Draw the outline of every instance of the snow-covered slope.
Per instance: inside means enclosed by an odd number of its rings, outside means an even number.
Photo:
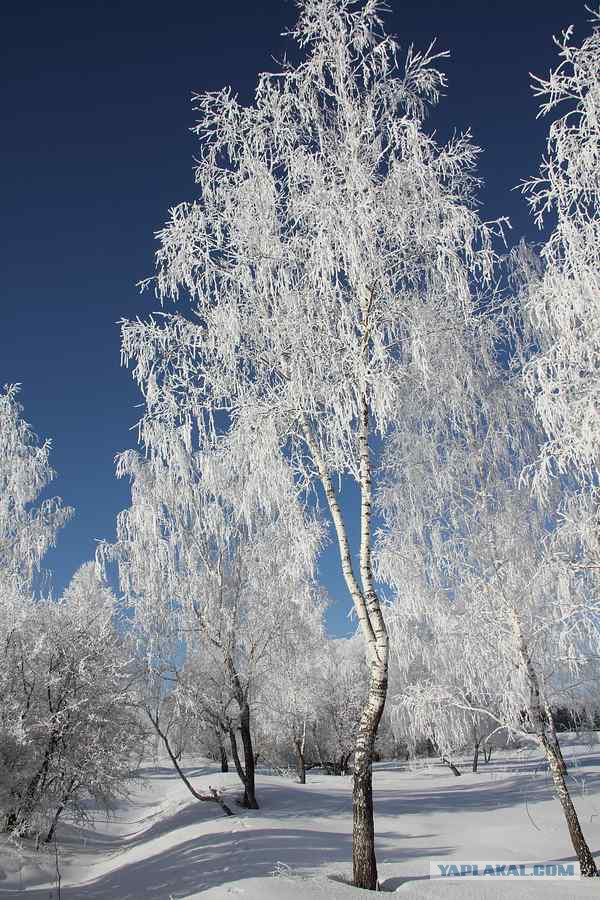
[[[242,897],[246,900],[271,900],[370,897],[346,884],[351,872],[351,780],[310,773],[306,787],[266,773],[258,777],[260,812],[236,809],[236,818],[225,818],[217,805],[194,801],[164,760],[141,771],[146,781],[108,822],[98,816],[95,830],[63,824],[57,831],[62,900],[181,900],[185,898]],[[375,790],[378,861],[383,890],[418,900],[445,898],[488,900],[510,897],[565,900],[598,895],[596,883],[523,882],[491,884],[479,881],[443,882],[429,880],[429,861],[534,861],[573,860],[566,827],[545,772],[536,755],[504,752],[475,775],[466,772],[459,779],[438,765],[411,769],[386,763],[376,767]],[[17,849],[4,843],[0,845],[0,894],[58,900],[54,848],[36,854],[32,849]],[[600,855],[600,752],[578,748],[581,764],[570,779],[583,826],[593,851]],[[195,786],[224,785],[232,804],[239,788],[235,774],[222,775],[208,764],[187,769]]]

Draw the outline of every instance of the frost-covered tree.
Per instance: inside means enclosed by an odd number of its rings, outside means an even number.
[[[145,445],[169,456],[168,428],[190,427],[204,448],[227,426],[236,431],[250,455],[265,442],[274,445],[294,471],[300,488],[314,489],[326,503],[339,545],[340,566],[355,608],[368,659],[370,682],[354,751],[353,834],[354,884],[376,888],[372,786],[373,748],[388,689],[388,637],[371,566],[373,480],[377,473],[377,438],[385,434],[395,414],[394,396],[415,389],[425,417],[432,399],[446,403],[437,377],[460,360],[461,331],[483,324],[473,316],[473,279],[491,272],[490,231],[481,224],[474,205],[476,149],[465,134],[440,147],[424,130],[424,117],[446,83],[432,50],[407,53],[403,67],[397,64],[397,44],[384,32],[378,0],[359,6],[349,0],[301,0],[299,21],[291,34],[301,49],[302,61],[260,76],[253,105],[244,108],[228,89],[198,96],[199,126],[198,200],[176,206],[160,236],[156,290],[163,301],[188,294],[191,308],[123,325],[123,357],[132,364],[147,403],[140,434]],[[360,490],[360,554],[356,566],[335,482],[353,478]],[[457,352],[440,359],[436,334],[454,333]],[[469,403],[469,391],[453,393],[451,402]]]
[[[73,510],[64,506],[59,498],[40,500],[40,496],[55,474],[49,464],[50,443],[40,441],[23,417],[23,408],[18,402],[19,386],[9,385],[0,391],[0,657],[2,661],[0,668],[0,780],[7,784],[7,770],[15,760],[27,758],[26,738],[21,717],[23,711],[14,688],[20,677],[9,663],[21,654],[24,627],[30,612],[34,573],[38,571],[45,553],[55,542],[57,532],[71,516]]]
[[[329,685],[321,674],[321,664],[326,645],[323,629],[323,609],[315,599],[314,605],[303,610],[303,615],[289,618],[286,632],[282,631],[278,651],[259,685],[257,700],[257,708],[259,720],[261,757],[266,756],[273,764],[289,763],[291,757],[295,761],[299,783],[306,784],[307,757],[309,766],[316,765],[317,759],[312,738],[318,717],[318,707],[323,698],[322,691],[329,689]]]
[[[400,713],[419,735],[428,732],[447,753],[469,742],[475,715],[493,720],[502,731],[532,737],[547,760],[583,875],[597,875],[595,862],[586,843],[565,780],[564,765],[552,723],[551,708],[562,705],[572,708],[589,701],[597,673],[594,662],[600,657],[599,607],[592,574],[570,565],[581,549],[557,524],[550,508],[542,506],[519,481],[524,462],[537,452],[538,440],[529,405],[500,370],[494,380],[473,362],[472,383],[480,382],[478,415],[447,422],[446,434],[406,422],[387,447],[390,475],[379,500],[390,529],[381,538],[379,566],[397,594],[388,616],[398,665],[406,671],[405,682],[395,698]],[[407,588],[406,567],[413,572],[413,585]],[[415,493],[416,475],[408,475],[414,468],[419,474],[419,491]]]
[[[56,474],[49,465],[50,441],[41,442],[22,416],[23,408],[18,402],[18,385],[7,385],[0,393],[0,577],[5,581],[9,578],[16,578],[29,584],[47,550],[55,544],[56,534],[72,514],[72,509],[63,506],[59,497],[38,502],[39,496]]]
[[[550,124],[546,153],[538,176],[523,185],[540,228],[549,217],[554,226],[540,251],[544,270],[531,278],[524,294],[526,315],[539,350],[525,367],[525,381],[547,436],[534,471],[537,485],[541,492],[557,473],[575,472],[593,492],[597,492],[600,438],[599,409],[600,385],[598,363],[600,355],[600,10],[593,13],[593,31],[580,45],[574,44],[572,26],[555,39],[562,62],[545,78],[535,78],[534,88],[536,95],[543,98],[540,115],[561,114]]]
[[[313,739],[320,763],[334,774],[347,775],[354,756],[357,735],[360,725],[361,715],[368,689],[368,670],[366,666],[360,634],[350,639],[328,640],[321,654],[316,674],[318,690],[315,703],[313,731]]]
[[[272,458],[268,484],[263,483],[263,468],[235,439],[209,452],[190,452],[172,432],[167,438],[172,452],[168,463],[154,453],[146,460],[133,451],[120,456],[118,472],[132,479],[132,506],[118,516],[117,543],[103,552],[117,561],[122,589],[135,610],[134,627],[139,629],[147,674],[153,678],[155,703],[161,706],[165,677],[178,692],[178,703],[189,712],[190,698],[196,698],[196,720],[201,724],[212,724],[227,734],[235,766],[244,786],[243,805],[258,809],[255,793],[251,711],[259,680],[269,668],[297,615],[312,603],[315,556],[321,540],[320,525],[297,504],[290,471],[279,457]],[[151,718],[168,750],[166,735],[155,717]]]
[[[0,744],[0,803],[6,831],[21,835],[40,834],[50,841],[60,816],[67,810],[76,818],[86,820],[89,799],[108,812],[114,799],[127,793],[127,783],[133,776],[144,738],[132,709],[130,662],[114,623],[115,601],[111,592],[98,578],[91,562],[81,567],[58,602],[42,599],[29,601],[9,643],[1,668],[12,673],[8,700],[17,715],[21,740],[16,744],[3,738]]]
[[[498,718],[493,716],[495,698],[486,693],[484,684],[478,685],[475,679],[467,680],[456,656],[458,641],[445,639],[465,625],[465,618],[459,618],[445,596],[436,595],[425,586],[414,584],[409,604],[404,604],[402,596],[396,598],[389,621],[392,658],[402,690],[391,697],[389,715],[392,732],[405,742],[409,755],[417,755],[424,742],[456,776],[461,774],[455,762],[455,756],[469,748],[473,750],[473,772],[478,771],[480,749],[489,750],[489,740],[498,730]]]

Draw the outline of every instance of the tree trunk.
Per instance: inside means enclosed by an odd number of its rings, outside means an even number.
[[[183,782],[191,794],[197,799],[203,802],[215,802],[221,807],[227,816],[233,816],[231,809],[227,806],[215,788],[209,787],[210,795],[202,795],[197,792],[181,768],[175,756],[170,744],[167,733],[163,732],[159,723],[158,714],[154,715],[147,707],[146,712],[158,735],[162,741],[174,767]]]
[[[556,729],[553,715],[549,705],[546,705],[546,712],[548,720],[551,737],[553,743],[557,754],[558,762],[561,768],[563,776],[567,774],[568,769],[562,753]]]
[[[443,764],[448,766],[454,775],[457,777],[462,776],[460,771],[455,764],[450,761],[447,757],[442,756],[441,760]]]
[[[353,886],[375,891],[378,885],[375,852],[372,787],[372,766],[375,741],[386,698],[388,680],[389,641],[380,601],[375,590],[371,561],[372,482],[369,439],[369,408],[368,385],[364,381],[360,384],[361,396],[357,437],[359,454],[360,512],[360,586],[355,575],[347,530],[331,476],[307,416],[301,413],[300,419],[306,443],[319,474],[337,537],[341,569],[352,600],[365,644],[369,671],[369,692],[361,717],[354,754],[353,817]],[[373,294],[372,290],[366,290],[361,300],[362,351],[366,371],[369,364],[369,319]]]
[[[565,781],[564,762],[560,758],[556,748],[551,740],[544,734],[539,740],[548,761],[552,775],[556,792],[563,809],[573,847],[580,865],[581,877],[598,877],[599,873],[595,861],[582,832],[578,816]]]
[[[234,764],[238,775],[243,785],[245,782],[245,773],[242,767],[239,755],[236,736],[235,735],[235,731],[232,726],[229,731],[230,742]]]
[[[53,839],[57,824],[60,816],[64,809],[64,805],[60,805],[57,810],[55,814],[49,830],[44,840],[44,843],[49,844]]]
[[[476,741],[474,745],[474,752],[472,768],[473,773],[477,773],[478,769],[479,752],[480,746],[480,742]]]
[[[312,728],[313,742],[316,750],[317,756],[318,765],[324,768],[325,764],[323,754],[321,750],[319,741],[317,735],[317,724],[313,722]]]
[[[580,872],[583,877],[598,877],[599,874],[593,857],[583,835],[576,810],[573,804],[565,781],[564,764],[560,750],[546,732],[546,724],[543,713],[542,698],[537,671],[533,663],[517,612],[513,609],[513,627],[521,662],[528,676],[530,688],[530,705],[528,714],[534,729],[536,738],[548,761],[554,783],[556,793],[563,809],[573,847],[580,865]],[[552,720],[551,714],[547,719]],[[545,710],[549,712],[547,704]]]
[[[52,732],[47,745],[42,762],[38,769],[30,781],[16,811],[14,822],[14,827],[19,829],[20,832],[26,832],[28,828],[39,795],[43,793],[43,789],[46,783],[51,761],[54,755],[58,741],[56,732]]]
[[[490,762],[493,748],[491,744],[486,748],[485,744],[483,748],[484,759],[484,763],[487,764]]]
[[[250,726],[250,712],[248,703],[246,701],[241,709],[240,724],[240,730],[244,752],[244,768],[245,772],[244,787],[244,796],[242,804],[245,808],[252,809],[259,809],[255,794],[255,758],[253,750]]]
[[[383,664],[372,664],[368,698],[361,718],[354,756],[353,805],[353,885],[370,890],[376,890],[378,885],[375,851],[373,799],[372,790],[372,769],[373,755],[378,726],[383,712],[387,691],[387,656]]]
[[[240,803],[243,807],[251,809],[259,809],[255,794],[255,767],[258,753],[255,758],[252,742],[250,722],[250,709],[248,699],[248,687],[243,686],[236,668],[231,654],[227,653],[224,660],[237,703],[240,711],[240,722],[239,729],[242,741],[244,756],[244,767],[241,766],[234,729],[229,729],[231,746],[237,773],[244,786],[244,794]]]
[[[6,813],[4,820],[2,829],[4,833],[10,834],[14,831],[17,825],[17,811],[13,808]]]
[[[234,764],[238,775],[244,787],[244,795],[239,802],[244,808],[259,809],[255,794],[255,774],[249,718],[249,709],[247,704],[244,704],[248,714],[242,713],[240,729],[244,751],[244,767],[241,762],[234,729],[230,727],[229,736]]]
[[[298,766],[297,765],[299,782],[301,784],[306,784],[306,767],[303,746],[303,741],[298,739],[294,741],[297,756]]]
[[[219,745],[220,756],[221,770],[222,773],[226,773],[229,771],[228,760],[227,754],[225,748],[221,742]]]
[[[62,797],[52,821],[50,828],[43,843],[50,843],[53,839],[58,821],[65,808],[71,794],[75,786],[76,782],[76,778],[71,778],[68,786],[63,793]]]

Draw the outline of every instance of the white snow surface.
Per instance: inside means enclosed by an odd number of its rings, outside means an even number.
[[[59,825],[57,847],[61,877],[61,900],[183,900],[238,897],[248,900],[291,900],[363,898],[374,894],[351,887],[351,779],[309,772],[307,786],[260,770],[256,785],[261,811],[245,811],[234,804],[240,785],[234,772],[223,776],[212,763],[203,760],[185,769],[197,789],[221,785],[236,815],[227,819],[216,804],[195,802],[165,759],[154,759],[141,771],[145,783],[136,788],[131,799],[118,807],[110,821],[97,814],[95,828]],[[383,891],[418,900],[494,900],[511,896],[530,900],[565,900],[598,896],[597,881],[492,882],[472,879],[453,881],[429,880],[429,861],[502,861],[535,862],[572,861],[574,857],[560,806],[554,798],[548,774],[534,750],[500,752],[476,774],[467,771],[458,779],[438,763],[407,765],[384,763],[376,765],[374,783],[378,864]],[[58,900],[54,847],[37,852],[30,846],[17,847],[0,840],[0,895]],[[584,831],[594,854],[600,855],[600,749],[578,745],[567,741],[567,759],[577,757],[570,782]]]

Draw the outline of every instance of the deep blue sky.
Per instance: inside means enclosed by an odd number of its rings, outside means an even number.
[[[251,98],[257,71],[271,67],[271,55],[280,56],[287,43],[279,34],[296,19],[295,4],[281,0],[254,2],[156,2],[6,4],[0,24],[3,136],[0,146],[2,181],[2,277],[4,297],[0,323],[0,383],[21,382],[26,416],[40,435],[53,439],[52,462],[59,474],[53,489],[78,511],[48,559],[59,592],[78,564],[93,555],[95,539],[113,537],[115,514],[128,504],[128,485],[113,478],[115,453],[134,444],[139,397],[128,372],[120,367],[118,318],[147,314],[156,305],[150,294],[138,295],[136,281],[153,273],[153,232],[162,225],[170,205],[194,198],[191,94],[230,84],[244,98]],[[544,144],[547,123],[538,121],[528,73],[545,74],[557,59],[551,36],[573,22],[580,38],[590,30],[583,3],[562,0],[392,1],[387,30],[397,34],[402,46],[425,47],[433,37],[453,55],[444,65],[449,77],[448,95],[429,121],[441,138],[471,125],[475,139],[485,150],[479,171],[487,183],[482,196],[485,217],[510,216],[514,229],[512,239],[537,236],[521,194],[510,189],[521,179],[535,173]],[[329,553],[322,565],[325,584],[341,599],[327,617],[333,634],[347,631],[347,603],[335,570],[333,555]]]

